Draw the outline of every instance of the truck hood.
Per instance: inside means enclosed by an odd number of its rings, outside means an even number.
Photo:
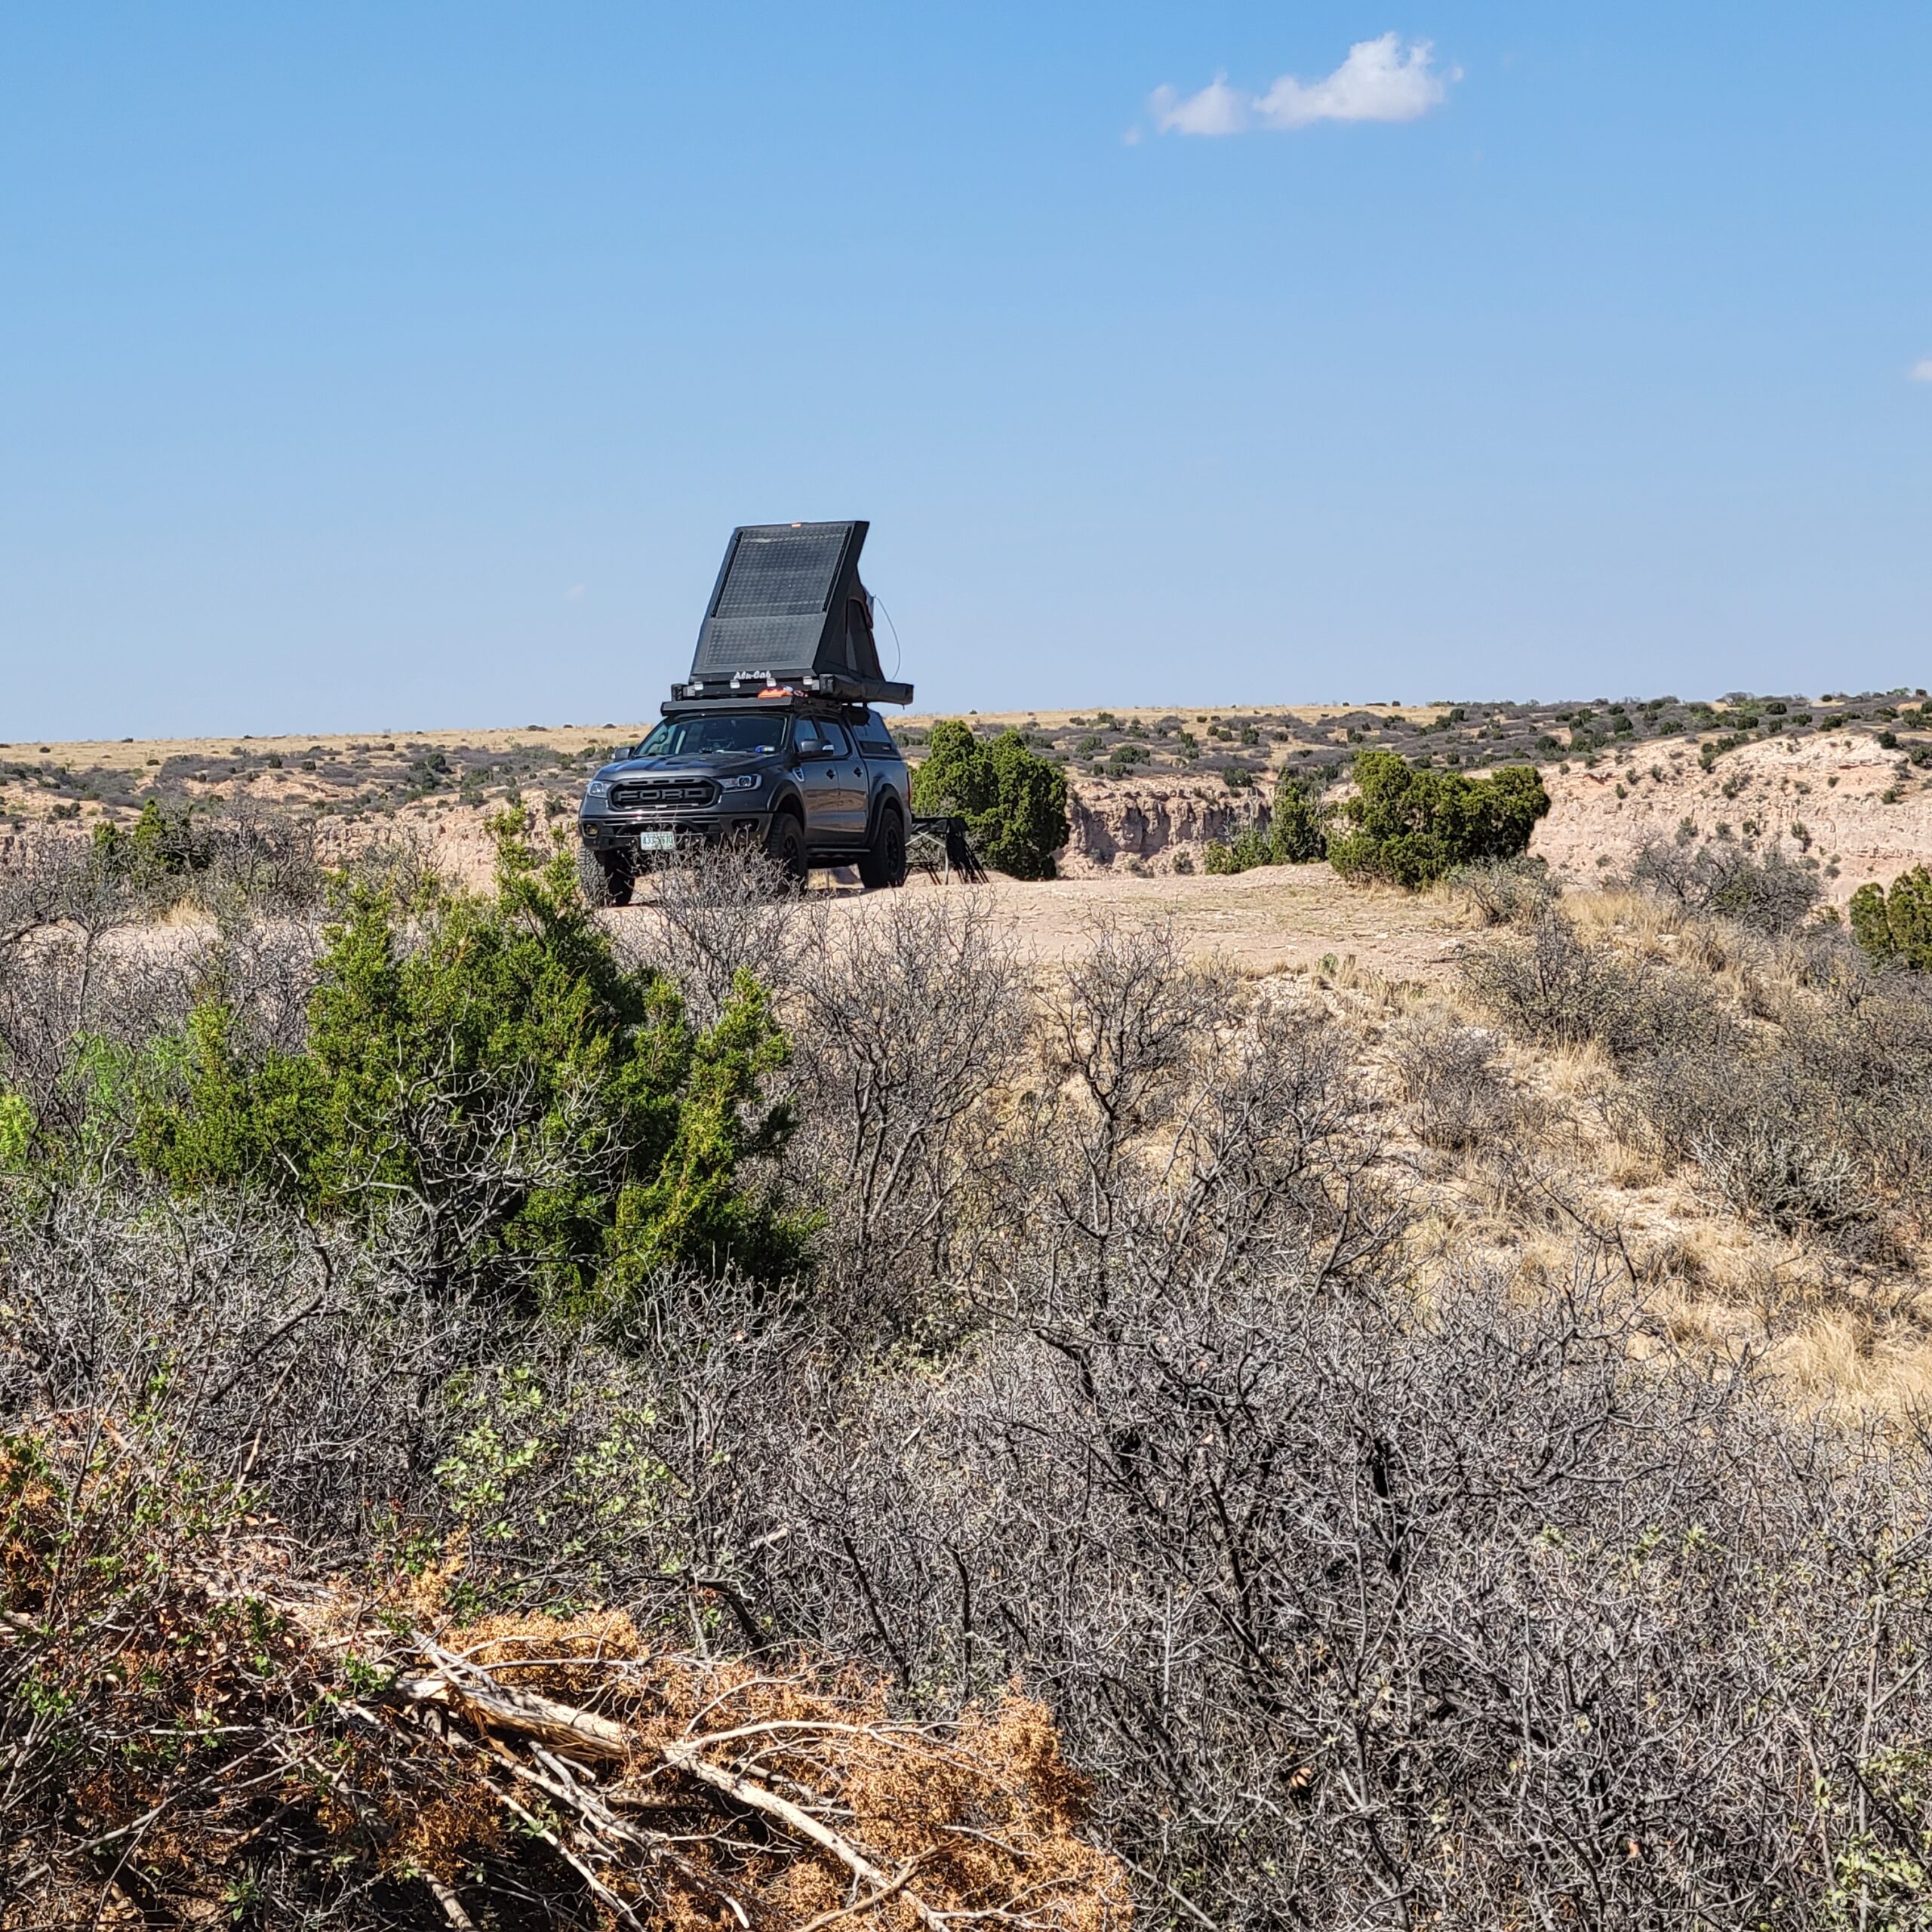
[[[641,775],[694,773],[712,774],[737,772],[773,759],[778,755],[774,752],[754,752],[640,758],[618,761],[601,768],[596,774],[600,780],[613,780]]]

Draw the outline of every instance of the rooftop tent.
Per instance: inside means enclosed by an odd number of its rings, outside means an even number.
[[[798,685],[829,696],[860,702],[910,703],[912,688],[884,678],[872,629],[872,601],[859,577],[857,564],[869,525],[857,521],[742,527],[734,531],[701,628],[688,683],[673,691],[679,698],[724,694],[774,683]]]

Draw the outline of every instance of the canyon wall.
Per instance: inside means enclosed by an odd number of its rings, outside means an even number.
[[[1591,767],[1543,770],[1552,808],[1537,828],[1531,848],[1571,884],[1584,886],[1623,872],[1645,842],[1675,840],[1687,826],[1692,838],[1734,836],[1780,851],[1796,863],[1812,860],[1830,899],[1841,903],[1860,884],[1932,861],[1932,781],[1865,732],[1755,741],[1726,753],[1706,769],[1693,746],[1657,741]],[[1230,792],[1217,780],[1118,780],[1074,777],[1069,788],[1073,836],[1062,863],[1066,876],[1091,875],[1123,866],[1134,872],[1172,872],[1177,857],[1197,870],[1209,840],[1230,841],[1244,826],[1269,823],[1266,795]]]

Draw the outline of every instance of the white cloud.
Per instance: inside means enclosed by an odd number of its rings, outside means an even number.
[[[1306,85],[1291,75],[1282,76],[1256,104],[1258,114],[1272,125],[1292,128],[1321,120],[1404,122],[1417,119],[1444,100],[1448,82],[1459,77],[1455,72],[1444,77],[1432,71],[1432,46],[1425,41],[1404,48],[1396,33],[1354,44],[1340,66],[1324,78]]]
[[[1149,103],[1158,132],[1217,137],[1239,132],[1248,125],[1250,98],[1228,85],[1225,75],[1219,75],[1211,84],[1192,96],[1180,97],[1171,87],[1164,86],[1155,90]]]
[[[1932,356],[1918,361],[1910,371],[1910,380],[1920,382],[1932,383]]]
[[[577,583],[567,589],[564,594],[564,601],[581,601],[585,594],[586,586],[582,583]]]
[[[1281,76],[1263,94],[1254,96],[1229,85],[1223,74],[1195,94],[1184,96],[1164,85],[1150,97],[1149,108],[1158,132],[1219,137],[1241,133],[1257,125],[1284,131],[1323,121],[1402,122],[1418,118],[1444,100],[1449,85],[1460,78],[1460,69],[1435,70],[1431,42],[1404,43],[1397,32],[1353,44],[1340,66],[1325,77],[1306,82],[1291,75]]]

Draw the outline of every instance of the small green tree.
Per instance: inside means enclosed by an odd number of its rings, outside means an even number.
[[[1303,779],[1284,775],[1277,786],[1270,829],[1271,855],[1275,863],[1303,863],[1320,860],[1327,855],[1327,814],[1319,802],[1315,788]]]
[[[921,815],[961,817],[980,859],[994,869],[1023,879],[1048,879],[1056,875],[1055,855],[1070,838],[1066,778],[1060,769],[1031,751],[1022,733],[1010,730],[986,745],[959,720],[941,720],[932,729],[929,752],[913,776],[913,806]]]
[[[1854,939],[1861,949],[1875,964],[1890,958],[1895,950],[1887,918],[1885,888],[1874,881],[1860,886],[1853,894],[1847,909]]]
[[[134,825],[125,832],[106,820],[95,826],[93,839],[97,864],[106,873],[150,887],[169,877],[185,875],[207,865],[209,847],[194,823],[192,802],[171,809],[152,796],[145,801]]]
[[[1354,762],[1355,795],[1336,808],[1336,820],[1345,829],[1329,835],[1329,857],[1338,872],[1353,881],[1375,880],[1415,889],[1434,881],[1457,865],[1480,860],[1514,857],[1526,849],[1536,821],[1550,809],[1548,794],[1534,767],[1506,767],[1486,779],[1412,766],[1394,752],[1364,751]]]
[[[1922,864],[1897,876],[1888,890],[1872,881],[1859,888],[1849,903],[1850,922],[1855,941],[1875,964],[1895,958],[1916,971],[1932,971],[1932,872]]]
[[[573,1304],[635,1292],[661,1266],[734,1266],[769,1278],[797,1266],[806,1226],[744,1185],[742,1163],[781,1148],[792,1128],[787,1109],[762,1100],[764,1081],[787,1057],[761,988],[743,974],[713,1027],[695,1030],[673,983],[652,971],[626,971],[579,900],[567,859],[539,868],[519,837],[503,829],[495,894],[441,894],[413,906],[380,884],[351,886],[328,939],[302,1051],[250,1050],[220,996],[205,998],[140,1097],[134,1143],[137,1158],[180,1190],[254,1185],[299,1201],[318,1216],[381,1224],[401,1214],[438,1284],[467,1274],[537,1284],[547,1299]]]

